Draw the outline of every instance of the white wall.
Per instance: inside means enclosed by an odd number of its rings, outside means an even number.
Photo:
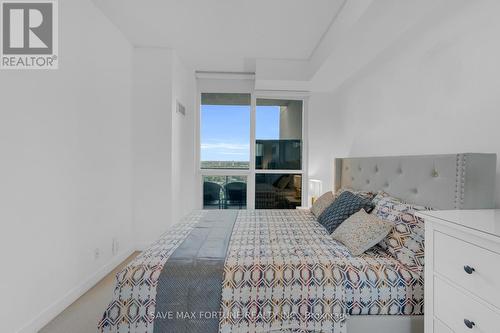
[[[302,139],[302,123],[303,103],[300,101],[290,101],[287,106],[281,106],[280,109],[279,135],[280,139]]]
[[[195,191],[197,182],[195,164],[195,139],[196,95],[196,84],[194,71],[187,69],[176,56],[174,59],[173,65],[172,116],[172,189],[174,194],[172,198],[173,216],[173,220],[176,221],[190,212],[194,208],[196,203],[195,198],[198,194]],[[184,116],[176,112],[177,100],[186,107],[186,115]]]
[[[171,208],[172,193],[171,172],[171,147],[172,139],[171,135],[172,121],[171,113],[172,109],[172,67],[173,55],[172,50],[147,48],[135,48],[133,59],[133,91],[132,95],[133,115],[132,119],[133,147],[134,234],[139,248],[147,246],[153,239],[166,230],[172,219]]]
[[[87,0],[59,1],[60,23],[60,69],[52,71],[0,71],[0,184],[1,220],[0,245],[2,256],[0,281],[2,332],[17,332],[24,327],[26,332],[34,332],[70,303],[84,290],[130,253],[132,222],[131,199],[131,137],[130,128],[131,46],[115,27]],[[112,238],[120,242],[120,254],[112,255]],[[100,257],[95,261],[93,251],[100,248]]]
[[[194,207],[193,195],[194,181],[194,110],[195,92],[194,73],[185,68],[172,50],[159,48],[134,48],[133,67],[133,122],[132,126],[133,136],[133,160],[134,232],[139,250],[146,247]],[[178,99],[186,106],[186,116],[183,117],[176,113],[176,103]]]
[[[494,152],[500,155],[500,132],[497,127],[500,122],[500,46],[497,42],[500,30],[500,1],[473,1],[461,9],[444,17],[434,17],[407,31],[404,36],[334,92],[313,94],[309,107],[309,126],[310,148],[309,177],[322,179],[327,189],[332,184],[332,163],[333,157],[383,155],[476,152]],[[500,175],[497,175],[497,204],[500,208],[500,188]]]

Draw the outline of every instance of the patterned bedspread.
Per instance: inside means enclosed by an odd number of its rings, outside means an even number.
[[[364,314],[413,315],[423,314],[423,268],[409,269],[377,246],[361,256],[352,258],[344,246],[334,241],[309,211],[297,210],[241,210],[238,215],[232,234],[224,269],[224,281],[222,287],[222,297],[220,327],[221,333],[238,332],[245,333],[256,332],[293,331],[342,332],[343,322],[338,322],[339,316],[346,312],[350,315]],[[118,274],[114,297],[99,324],[99,332],[153,332],[156,289],[159,274],[168,258],[189,233],[195,223],[202,218],[204,212],[195,212],[171,230]]]
[[[261,316],[241,316],[234,319],[230,317],[221,321],[221,333],[233,332],[262,331],[269,328],[287,327],[332,332],[335,315],[345,310],[349,315],[364,314],[410,315],[423,313],[423,270],[410,270],[378,247],[358,257],[352,257],[344,246],[334,241],[323,227],[318,223],[310,212],[298,210],[258,210],[254,211],[241,211],[234,227],[225,268],[222,305],[224,312],[259,314]]]
[[[196,211],[190,214],[164,234],[153,244],[116,275],[116,284],[113,299],[107,308],[98,326],[98,332],[109,332],[152,333],[154,328],[157,287],[159,276],[167,260],[188,235],[193,228],[200,220],[203,215],[203,211]]]

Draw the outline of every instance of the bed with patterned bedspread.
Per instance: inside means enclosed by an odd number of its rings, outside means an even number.
[[[225,254],[220,279],[220,293],[207,292],[204,297],[214,297],[220,305],[218,315],[210,319],[217,320],[216,331],[225,333],[234,332],[331,332],[338,333],[345,332],[344,315],[419,315],[423,313],[423,267],[405,265],[378,246],[357,257],[351,256],[345,247],[333,239],[308,210],[242,210],[233,213],[235,218]],[[170,320],[164,313],[159,314],[157,304],[160,276],[170,258],[196,228],[203,224],[203,228],[207,230],[207,223],[202,222],[210,214],[230,214],[224,211],[197,211],[192,213],[175,226],[125,268],[117,274],[114,296],[98,325],[99,332],[159,332],[157,323]],[[185,326],[184,332],[193,332],[198,330]],[[190,312],[179,304],[181,313]],[[182,329],[164,330],[178,333]]]

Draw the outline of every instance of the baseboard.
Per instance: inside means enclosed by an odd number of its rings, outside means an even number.
[[[90,289],[102,279],[111,272],[121,263],[132,254],[135,250],[134,248],[130,248],[116,256],[108,263],[91,276],[84,282],[70,291],[64,296],[39,314],[36,318],[22,328],[16,333],[33,333],[37,332],[46,325],[63,311],[70,305]]]

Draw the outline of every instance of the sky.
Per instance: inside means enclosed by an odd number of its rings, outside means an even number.
[[[201,161],[249,161],[250,123],[250,106],[203,105],[201,107]],[[256,110],[256,139],[279,139],[279,113],[280,108],[277,106],[258,106]]]

